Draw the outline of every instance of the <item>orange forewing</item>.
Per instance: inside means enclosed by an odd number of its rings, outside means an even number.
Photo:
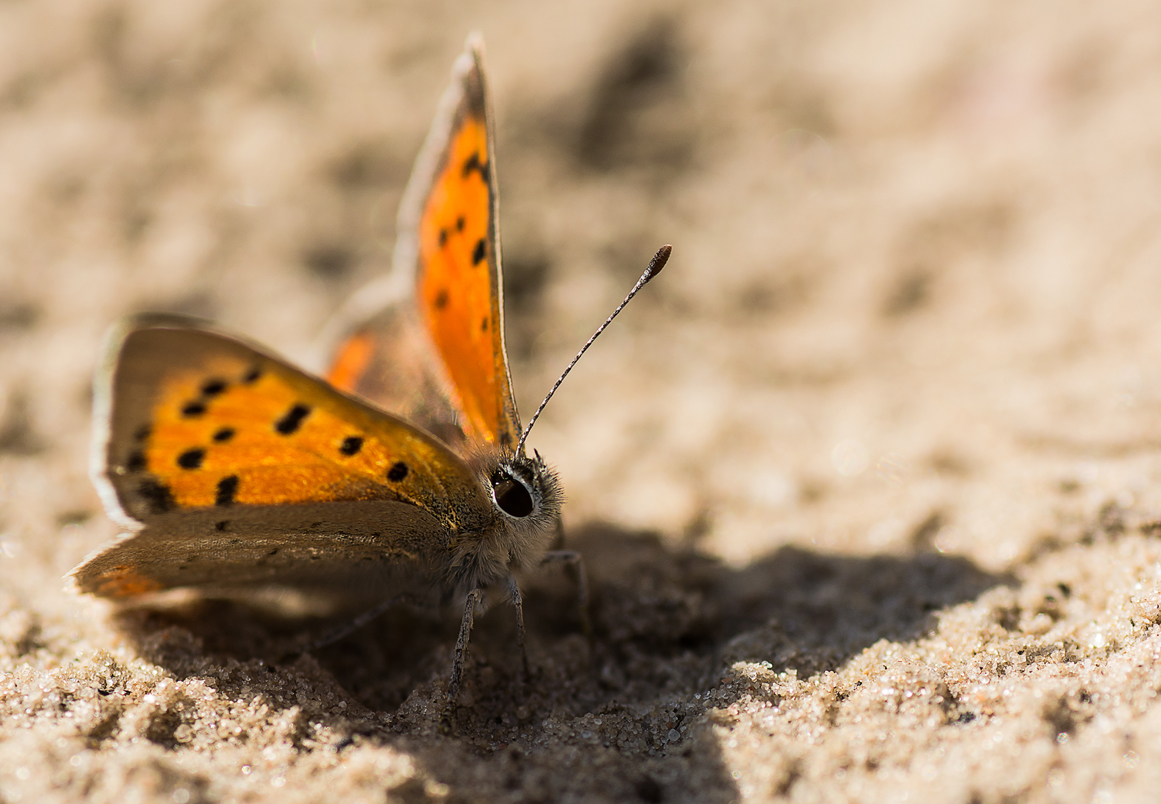
[[[347,330],[347,339],[336,349],[327,378],[335,387],[362,395],[410,418],[419,410],[450,410],[451,420],[434,422],[441,434],[450,429],[462,434],[452,442],[512,445],[520,433],[504,347],[499,243],[491,126],[479,43],[474,41],[455,67],[453,79],[411,179],[401,213],[395,272],[414,284],[414,298],[394,298],[392,305],[415,304],[414,311],[386,311]],[[445,404],[410,404],[395,393],[382,394],[382,377],[408,367],[395,353],[414,348],[401,333],[406,321],[413,321],[433,348],[427,375],[431,386],[447,397]]]
[[[459,397],[471,440],[508,443],[513,435],[505,402],[511,397],[503,348],[496,272],[497,250],[492,234],[491,159],[485,119],[469,106],[452,134],[442,171],[436,177],[419,223],[419,297],[426,321]]]
[[[108,452],[109,479],[131,516],[138,519],[174,509],[240,505],[272,505],[363,500],[401,500],[422,508],[450,523],[449,492],[461,493],[473,481],[467,469],[439,443],[406,423],[361,404],[321,382],[237,341],[170,316],[156,322],[146,317],[139,326],[129,322],[112,388],[100,394],[133,401],[113,410]]]
[[[147,470],[166,484],[179,507],[215,506],[221,480],[232,475],[239,479],[232,500],[240,504],[271,504],[380,498],[395,493],[384,481],[388,468],[401,457],[400,450],[393,450],[351,420],[341,398],[313,388],[297,388],[285,377],[268,370],[249,383],[220,369],[229,367],[211,365],[167,377],[152,413],[153,426],[144,453]],[[226,386],[223,391],[202,403],[204,388],[217,381]],[[207,412],[193,418],[182,411],[201,403]],[[352,456],[343,452],[344,443],[360,446]],[[279,429],[294,429],[284,436]]]

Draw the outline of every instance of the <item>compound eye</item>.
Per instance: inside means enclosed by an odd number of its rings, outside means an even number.
[[[499,508],[509,515],[516,518],[522,518],[531,514],[534,509],[534,504],[531,494],[525,485],[510,477],[502,474],[497,474],[493,480],[493,496]]]

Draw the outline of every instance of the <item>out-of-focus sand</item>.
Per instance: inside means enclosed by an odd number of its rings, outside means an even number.
[[[505,3],[129,2],[18,0],[0,5],[0,802],[767,801],[1156,801],[1161,771],[1161,15],[1156,2],[927,2]],[[114,534],[86,477],[90,380],[99,336],[120,313],[174,309],[213,318],[301,360],[343,297],[387,269],[398,199],[454,58],[471,29],[484,31],[497,115],[510,352],[525,413],[662,242],[674,243],[672,262],[570,377],[531,439],[566,481],[568,540],[587,558],[594,591],[595,654],[578,632],[570,585],[551,572],[528,582],[533,683],[520,688],[511,609],[500,605],[479,620],[456,736],[436,730],[457,619],[399,610],[341,643],[290,663],[269,662],[270,645],[293,634],[223,604],[125,616],[64,591],[61,576]]]

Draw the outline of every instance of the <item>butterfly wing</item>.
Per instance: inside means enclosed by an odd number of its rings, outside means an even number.
[[[357,401],[251,345],[185,317],[149,315],[124,319],[110,334],[95,391],[94,481],[111,517],[140,532],[88,561],[73,575],[82,590],[119,599],[175,586],[235,586],[278,579],[295,586],[338,583],[344,569],[363,560],[439,567],[458,533],[480,530],[490,519],[490,507],[481,485],[465,462],[425,431]]]
[[[214,509],[178,510],[155,516],[141,530],[95,553],[71,574],[79,590],[122,602],[174,589],[190,587],[209,597],[244,598],[257,591],[285,590],[329,600],[335,605],[387,599],[406,592],[418,596],[441,587],[446,568],[432,551],[442,532],[437,522],[420,508],[394,500],[305,504],[293,506],[239,506],[228,513]]]
[[[380,301],[383,307],[359,321],[356,311],[334,356],[328,378],[336,387],[358,393],[440,434],[453,429],[449,443],[515,444],[520,431],[504,343],[497,199],[491,115],[482,62],[482,41],[473,36],[453,69],[453,80],[419,157],[401,206],[392,278],[355,301],[354,308],[363,313]],[[401,376],[410,377],[409,388],[420,389],[401,396],[396,380]]]

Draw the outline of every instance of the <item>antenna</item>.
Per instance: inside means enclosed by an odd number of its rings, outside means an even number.
[[[550,399],[586,351],[639,291],[663,269],[672,251],[671,245],[666,244],[661,247],[652,258],[644,272],[625,298],[586,342],[562,373],[532,416],[522,434],[516,449],[516,454],[522,454],[525,442],[533,426]]]

